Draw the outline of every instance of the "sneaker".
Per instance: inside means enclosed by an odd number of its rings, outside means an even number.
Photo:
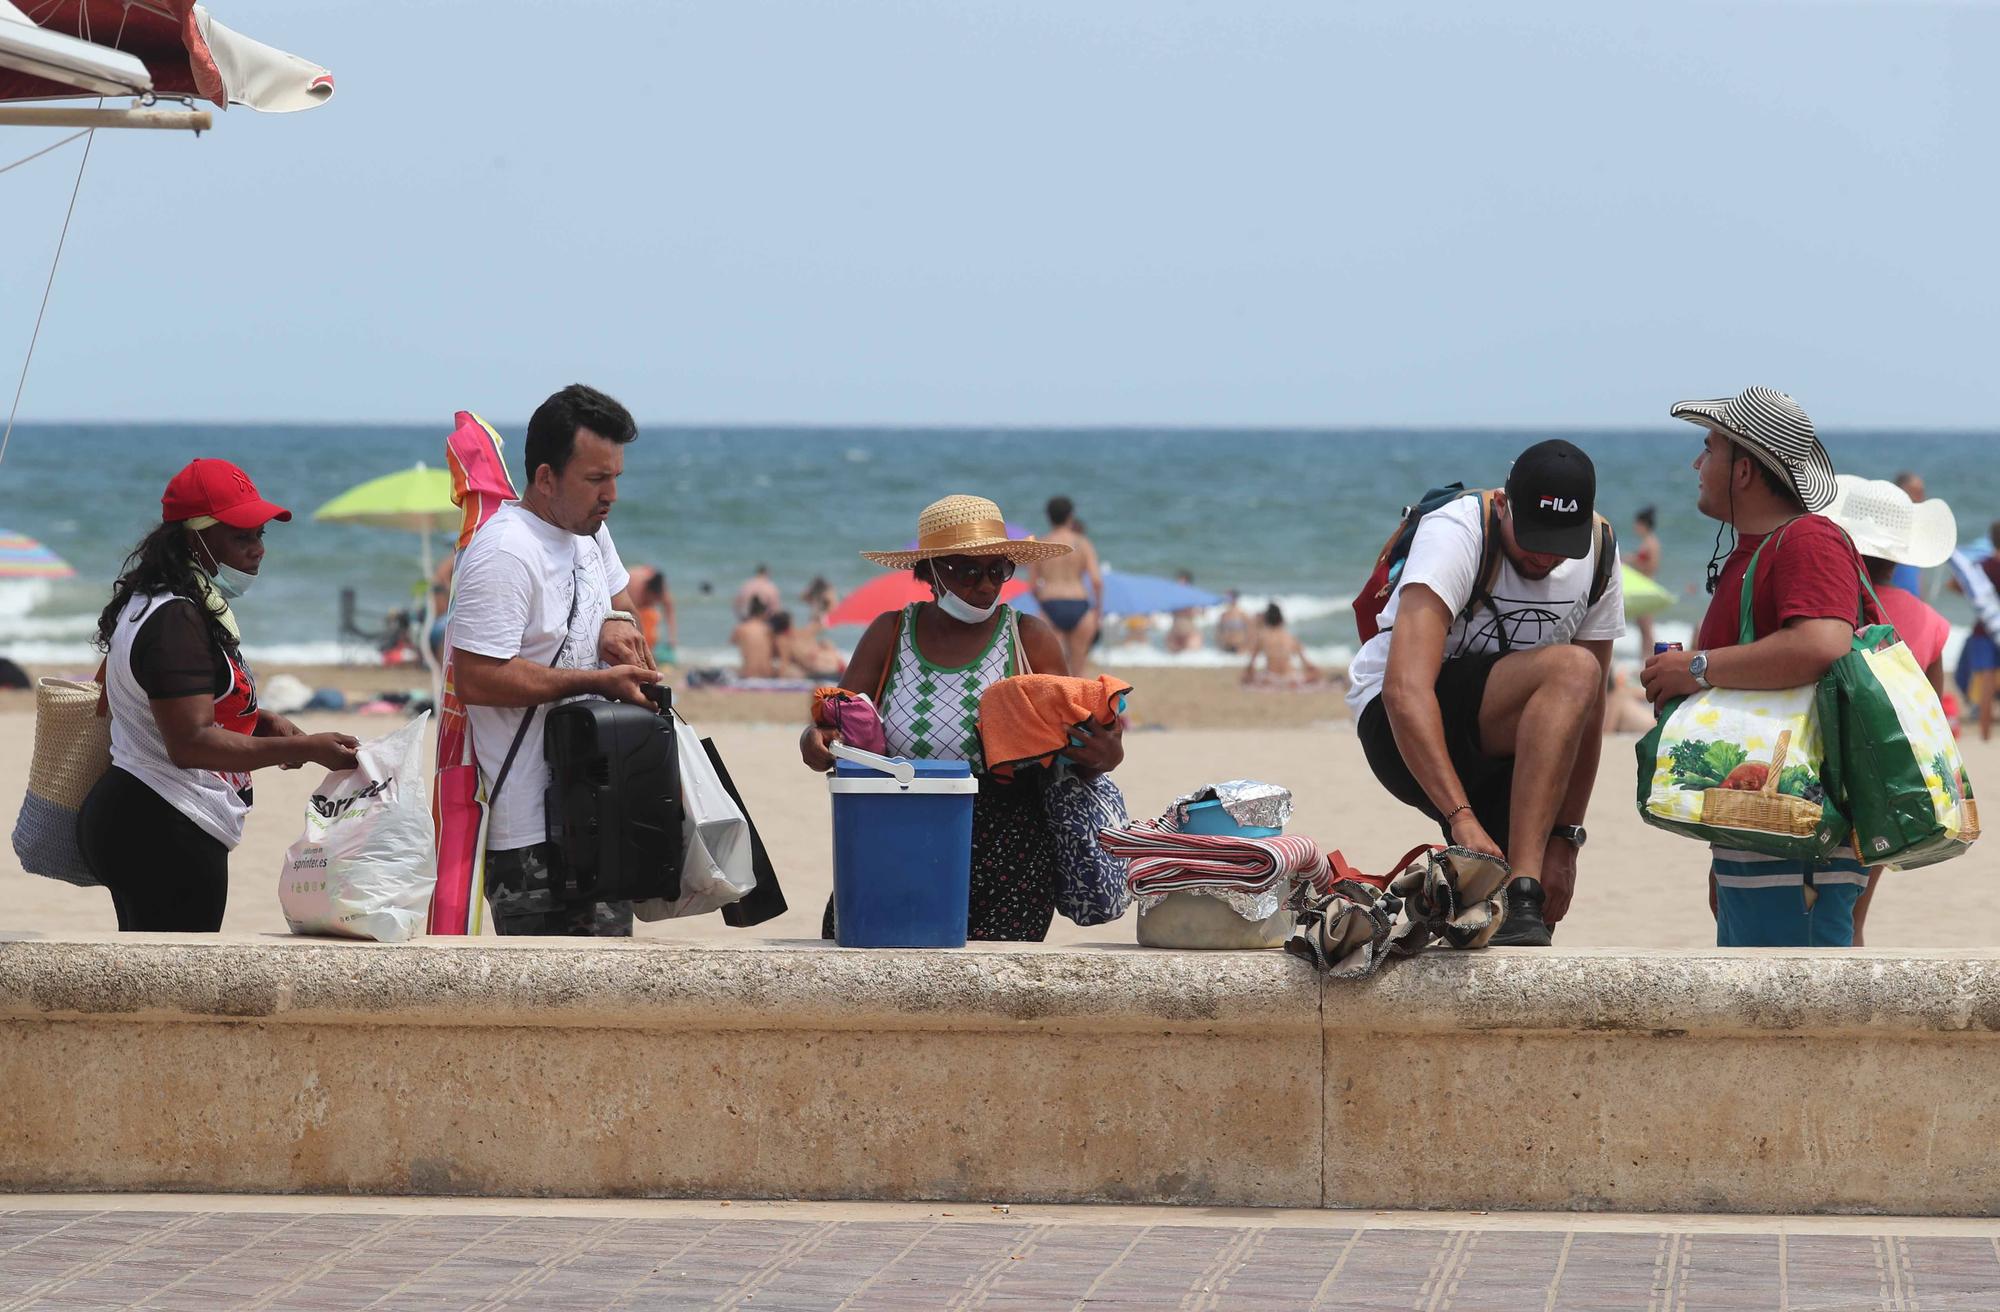
[[[1538,881],[1522,876],[1510,882],[1505,889],[1506,914],[1502,924],[1490,940],[1491,946],[1517,946],[1540,947],[1552,946],[1552,932],[1543,919],[1544,891]]]

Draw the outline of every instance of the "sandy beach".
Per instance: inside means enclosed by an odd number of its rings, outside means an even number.
[[[1232,670],[1133,670],[1135,725],[1118,778],[1133,816],[1157,814],[1177,795],[1212,780],[1251,776],[1291,787],[1298,806],[1289,832],[1308,835],[1372,872],[1435,832],[1421,816],[1387,797],[1370,775],[1336,689],[1294,695],[1240,690]],[[830,809],[824,782],[800,765],[795,747],[805,694],[694,692],[682,701],[687,718],[714,738],[743,790],[785,886],[791,912],[755,930],[731,930],[716,916],[639,928],[642,936],[689,940],[814,937],[831,884]],[[1579,947],[1693,948],[1713,944],[1713,929],[1705,898],[1705,848],[1641,824],[1633,806],[1633,737],[1622,735],[1605,743],[1575,904],[1556,934],[1559,945]],[[1982,947],[2000,943],[2000,850],[1990,841],[1949,865],[1886,878],[1867,926],[1871,948]],[[233,855],[226,932],[285,933],[275,885],[283,853],[301,830],[304,802],[322,771],[261,772],[245,840]],[[1,932],[57,936],[115,930],[108,894],[23,873],[10,849],[0,853]],[[23,792],[32,748],[32,698],[24,694],[0,694],[0,796],[12,807]],[[380,737],[401,722],[388,716],[306,714],[296,717],[305,728]],[[1084,929],[1057,918],[1049,941],[1061,943],[1133,942],[1131,916],[1107,926]],[[307,682],[364,691],[405,686],[402,676],[347,669],[338,684],[323,669],[294,670]],[[2000,747],[1963,743],[1974,781],[1997,777]],[[1951,915],[1936,914],[1947,890]]]

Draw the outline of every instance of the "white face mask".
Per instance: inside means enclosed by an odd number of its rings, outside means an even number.
[[[209,551],[198,534],[193,539],[203,554],[207,555],[209,563],[202,566],[199,554],[196,562],[213,577],[215,591],[226,600],[238,599],[245,595],[254,583],[256,576],[231,566],[223,564]]]
[[[931,572],[933,582],[938,590],[937,603],[947,615],[963,623],[970,624],[981,623],[991,618],[999,608],[1000,602],[997,596],[993,603],[983,608],[975,607],[961,598],[944,583],[933,565]]]

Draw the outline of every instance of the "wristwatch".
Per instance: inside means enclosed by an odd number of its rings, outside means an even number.
[[[1585,844],[1587,836],[1584,826],[1580,825],[1557,825],[1551,832],[1551,837],[1563,839],[1567,841],[1575,848],[1580,850]]]
[[[1713,687],[1707,677],[1707,669],[1709,658],[1707,651],[1699,651],[1692,658],[1687,670],[1700,689],[1707,690]]]

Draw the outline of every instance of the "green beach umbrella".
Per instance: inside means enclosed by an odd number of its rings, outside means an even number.
[[[1651,578],[1627,565],[1621,565],[1625,616],[1630,619],[1650,617],[1672,608],[1676,600],[1674,595]]]
[[[433,571],[431,534],[458,530],[463,512],[451,501],[452,481],[448,469],[432,469],[421,463],[411,468],[372,479],[347,490],[315,511],[314,520],[353,523],[413,532],[419,536],[423,591],[422,621],[417,634],[421,657],[432,672],[434,699],[439,695],[438,672],[430,644],[430,583]]]
[[[315,511],[313,519],[357,523],[421,533],[456,531],[462,515],[451,499],[451,476],[447,469],[432,469],[420,463],[411,468],[372,479],[347,490]]]

